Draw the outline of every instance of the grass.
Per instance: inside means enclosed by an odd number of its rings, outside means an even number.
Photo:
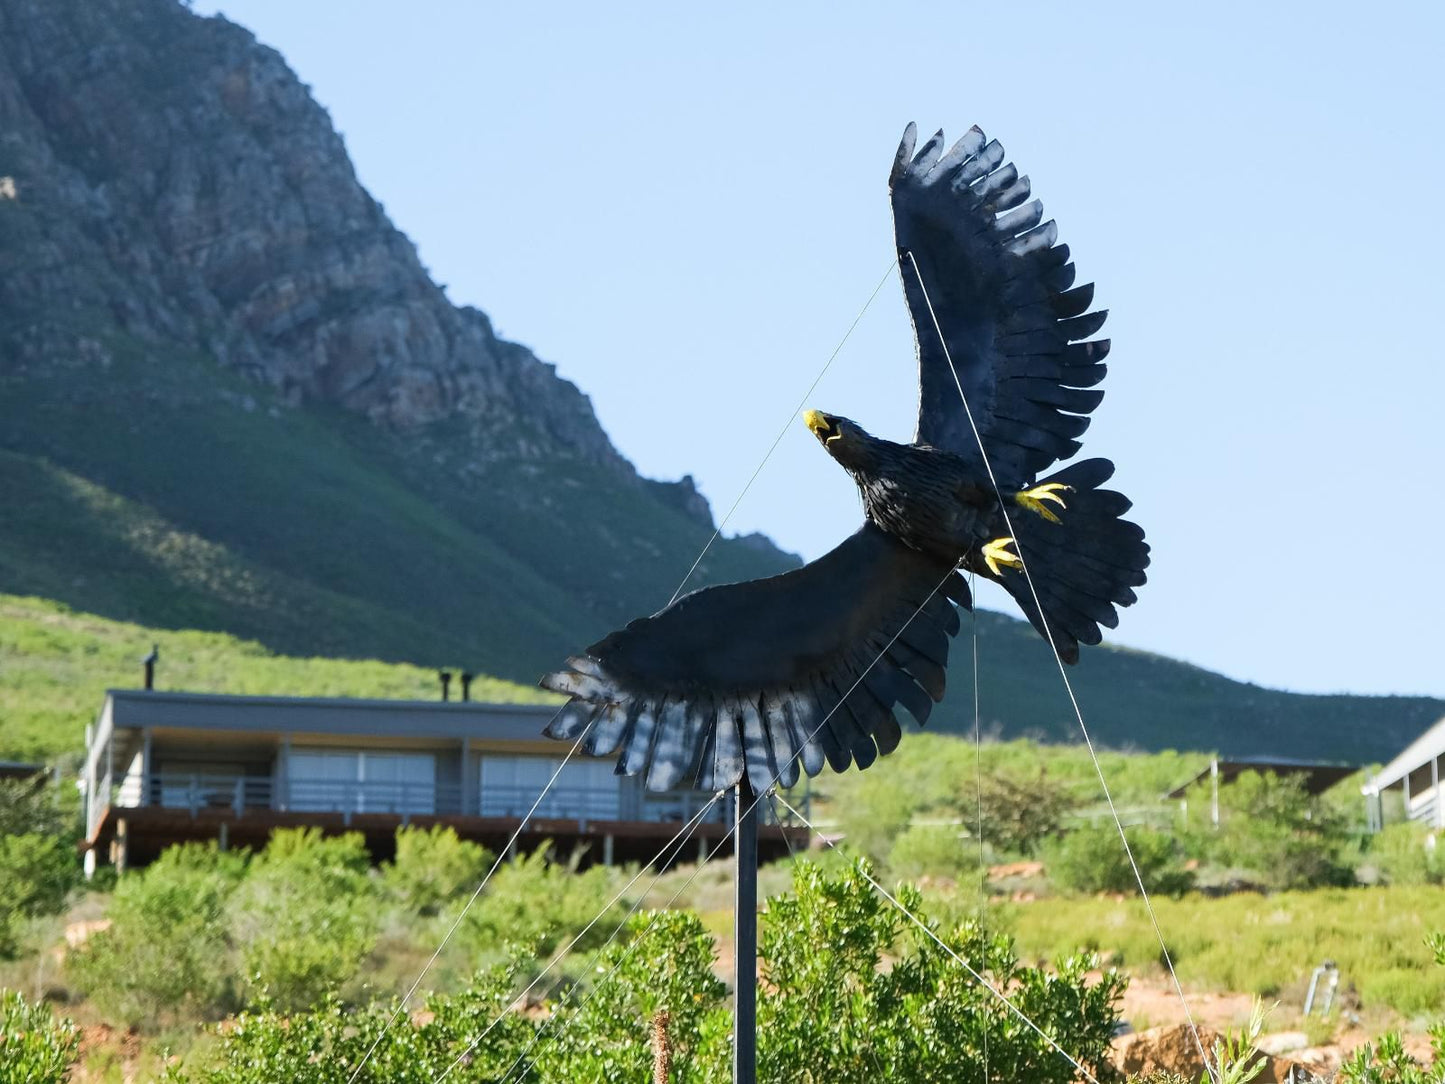
[[[1178,974],[1187,988],[1231,990],[1301,1005],[1312,970],[1329,958],[1341,968],[1341,995],[1353,987],[1364,1010],[1386,1007],[1408,1018],[1445,1009],[1445,970],[1437,966],[1423,940],[1431,931],[1445,930],[1445,894],[1437,887],[1374,887],[1287,892],[1266,896],[1248,893],[1216,898],[1197,895],[1152,901]],[[1015,936],[1021,953],[1042,959],[1085,948],[1136,973],[1161,971],[1159,940],[1139,899],[1092,898],[999,905],[1000,923]]]
[[[257,643],[221,633],[159,630],[73,611],[64,605],[41,599],[0,595],[0,758],[47,760],[81,753],[85,725],[93,719],[107,687],[138,687],[141,674],[139,660],[155,642],[160,646],[158,687],[223,693],[433,699],[438,695],[435,671],[411,665],[330,658],[309,658],[278,655]],[[547,702],[557,699],[539,689],[481,676],[472,684],[475,699],[508,702]]]
[[[0,537],[0,591],[49,597],[102,616],[156,627],[231,632],[285,654],[346,656],[468,668],[526,681],[619,623],[663,604],[708,538],[711,528],[677,508],[670,489],[616,468],[551,453],[539,438],[528,456],[483,451],[463,432],[441,426],[405,436],[320,404],[297,408],[199,353],[137,341],[99,322],[91,333],[108,360],[101,366],[61,358],[0,371],[0,503],[7,511]],[[791,562],[777,551],[720,538],[710,550],[699,580],[745,578],[779,571]],[[508,419],[487,430],[494,444],[526,443],[526,419]],[[67,333],[86,331],[83,314],[65,314]]]

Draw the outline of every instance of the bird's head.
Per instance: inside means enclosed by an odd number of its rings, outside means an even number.
[[[865,453],[866,446],[871,439],[861,427],[849,419],[810,409],[803,414],[805,423],[832,457],[846,467],[855,462]]]

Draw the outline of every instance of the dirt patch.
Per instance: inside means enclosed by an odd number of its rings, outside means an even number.
[[[1111,1062],[1121,1073],[1145,1075],[1158,1072],[1174,1073],[1192,1080],[1199,1079],[1205,1070],[1201,1047],[1212,1057],[1219,1034],[1209,1027],[1200,1027],[1197,1038],[1187,1024],[1152,1029],[1118,1037],[1112,1045]],[[1256,1050],[1254,1057],[1263,1063],[1263,1069],[1255,1079],[1260,1084],[1280,1084],[1325,1074],[1325,1066],[1305,1062],[1296,1054],[1275,1057]]]
[[[93,1064],[119,1063],[122,1081],[129,1084],[137,1079],[137,1068],[141,1053],[141,1038],[136,1028],[120,1029],[102,1023],[85,1026],[81,1029],[78,1064],[81,1068],[71,1079],[82,1082],[92,1078],[88,1074],[88,1067]]]
[[[1017,862],[991,866],[988,870],[988,880],[1001,880],[1013,878],[1037,877],[1044,873],[1044,866],[1042,862],[1032,861],[1021,861]]]

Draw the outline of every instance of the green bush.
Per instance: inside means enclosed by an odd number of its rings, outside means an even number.
[[[67,957],[67,968],[75,984],[95,1001],[110,1019],[151,1028],[184,1012],[203,1016],[220,1014],[232,1005],[233,983],[228,954],[227,906],[246,869],[246,854],[221,852],[213,845],[187,844],[167,849],[153,865],[119,879],[109,910],[110,927],[90,937],[81,948]]]
[[[357,1084],[420,1084],[440,1079],[474,1082],[524,1078],[544,1084],[596,1084],[647,1079],[652,1061],[651,1026],[666,1011],[673,1084],[727,1080],[732,1018],[724,987],[713,974],[715,945],[694,913],[662,912],[634,916],[622,936],[599,951],[589,981],[528,1012],[506,1012],[534,961],[526,955],[481,973],[464,994],[431,997],[417,1023],[403,1013],[387,1028],[394,1004],[350,1013],[330,999],[313,1012],[287,1015],[272,1010],[242,1016],[220,1036],[209,1063],[176,1073],[177,1084],[338,1084],[349,1079],[367,1050],[377,1045]],[[805,862],[796,869],[794,893],[770,899],[761,921],[762,978],[758,1002],[759,1080],[872,1084],[882,1080],[982,1080],[985,1048],[992,1079],[1064,1084],[1075,1076],[1068,1061],[871,888],[867,866],[855,866],[834,877]],[[1102,1065],[1125,981],[1113,971],[1089,981],[1092,958],[1061,959],[1053,971],[1020,967],[1008,940],[966,925],[940,934],[947,945],[999,989],[1064,1050],[1097,1073]],[[899,897],[917,911],[918,893],[904,888]]]
[[[726,1078],[730,1049],[731,1014],[727,1004],[727,988],[713,975],[715,945],[694,913],[670,912],[641,913],[630,920],[623,939],[606,947],[595,970],[599,982],[553,1007],[555,1022],[540,1030],[543,1039],[528,1059],[538,1080],[584,1084],[612,1084],[615,1080],[650,1080],[652,1063],[651,1026],[661,1013],[667,1013],[667,1038],[672,1057],[671,1084],[693,1084]]]
[[[68,842],[78,837],[80,830],[80,808],[75,788],[52,786],[46,780],[32,777],[25,779],[0,779],[0,836],[34,833],[65,838]]]
[[[29,1005],[19,991],[0,989],[0,1084],[61,1084],[68,1079],[81,1043],[80,1029],[68,1020],[57,1020],[47,1005]]]
[[[79,869],[74,850],[65,838],[30,832],[16,835],[0,835],[0,957],[13,956],[17,949],[20,924],[27,917],[57,913],[63,908],[68,893],[78,880]]]
[[[369,858],[362,835],[356,832],[328,838],[315,828],[277,830],[265,850],[252,861],[247,877],[230,900],[231,931],[241,954],[241,966],[248,999],[261,1000],[284,1011],[295,1011],[313,1005],[356,974],[375,943],[380,919],[377,895],[369,875]]]
[[[1420,1065],[1406,1052],[1399,1032],[1386,1033],[1376,1044],[1363,1044],[1341,1065],[1337,1078],[1343,1084],[1445,1084],[1445,1021],[1437,1021],[1429,1027],[1433,1062],[1428,1067]],[[1425,940],[1438,966],[1445,966],[1445,937],[1437,932]]]
[[[553,860],[551,844],[543,844],[536,851],[501,865],[457,932],[461,943],[477,953],[498,953],[509,943],[524,944],[540,956],[577,935],[617,892],[619,871],[598,865],[579,871],[575,860],[564,865]],[[612,905],[579,944],[579,949],[594,946],[610,935],[622,918],[623,908],[620,902]]]
[[[382,879],[385,890],[409,912],[424,915],[436,915],[449,900],[471,894],[492,863],[492,855],[483,847],[473,842],[460,840],[452,828],[435,824],[430,829],[402,828],[395,833],[396,848],[394,860],[383,869]]]
[[[938,1081],[982,1079],[986,1056],[990,1079],[1065,1084],[1075,1078],[1073,1066],[945,951],[871,887],[867,864],[860,864],[833,878],[805,862],[795,875],[794,894],[769,901],[762,930],[763,992],[759,1002],[759,1076],[768,1080],[874,1084],[877,1080]],[[939,935],[949,949],[1001,991],[1065,1051],[1098,1074],[1110,1040],[1125,979],[1111,969],[1092,984],[1086,976],[1098,963],[1088,955],[1060,958],[1052,971],[1021,966],[1008,937],[988,934],[978,923],[966,922]],[[896,895],[913,913],[921,915],[921,895],[905,885]]]
[[[47,1005],[30,1005],[19,992],[0,989],[0,1084],[61,1084],[68,1078],[70,1070],[78,1055],[79,1031],[69,1020],[57,1020]]]
[[[975,792],[981,790],[982,812],[981,829],[983,840],[1006,853],[1032,855],[1061,833],[1064,819],[1081,805],[1073,790],[1050,778],[1046,769],[1041,767],[1034,775],[999,773],[985,774]],[[965,795],[958,808],[966,823],[974,823],[978,816],[979,794],[971,804]]]
[[[957,879],[976,878],[980,871],[978,844],[956,825],[936,825],[916,824],[905,829],[894,841],[888,860],[888,868],[897,877],[913,880],[927,876],[939,876]]]
[[[1048,845],[1042,854],[1050,881],[1065,891],[1079,893],[1113,892],[1131,894],[1137,892],[1137,880],[1116,829],[1112,824],[1078,828]],[[1152,894],[1177,895],[1191,888],[1194,875],[1183,868],[1175,841],[1168,833],[1145,827],[1130,827],[1125,832],[1146,889]]]
[[[1308,795],[1303,778],[1245,771],[1232,783],[1220,789],[1220,828],[1196,828],[1194,838],[1199,856],[1224,867],[1246,871],[1264,885],[1275,890],[1348,885],[1354,883],[1353,867],[1346,857],[1353,840],[1353,827],[1338,806]],[[1206,810],[1207,800],[1190,804]]]
[[[1414,821],[1390,825],[1369,839],[1368,857],[1386,883],[1400,885],[1438,885],[1445,879],[1445,861],[1439,853],[1436,834]]]

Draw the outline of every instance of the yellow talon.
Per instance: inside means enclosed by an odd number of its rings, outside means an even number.
[[[981,552],[984,560],[988,567],[995,576],[1001,575],[1000,565],[1021,571],[1023,567],[1022,560],[1015,554],[1009,551],[1008,547],[1014,544],[1014,539],[1010,537],[1004,537],[992,541],[983,546]]]
[[[1014,499],[1017,504],[1038,514],[1048,521],[1055,523],[1061,522],[1058,516],[1042,502],[1049,501],[1056,503],[1063,510],[1066,506],[1060,492],[1072,492],[1072,487],[1061,483],[1049,482],[1016,493]]]

